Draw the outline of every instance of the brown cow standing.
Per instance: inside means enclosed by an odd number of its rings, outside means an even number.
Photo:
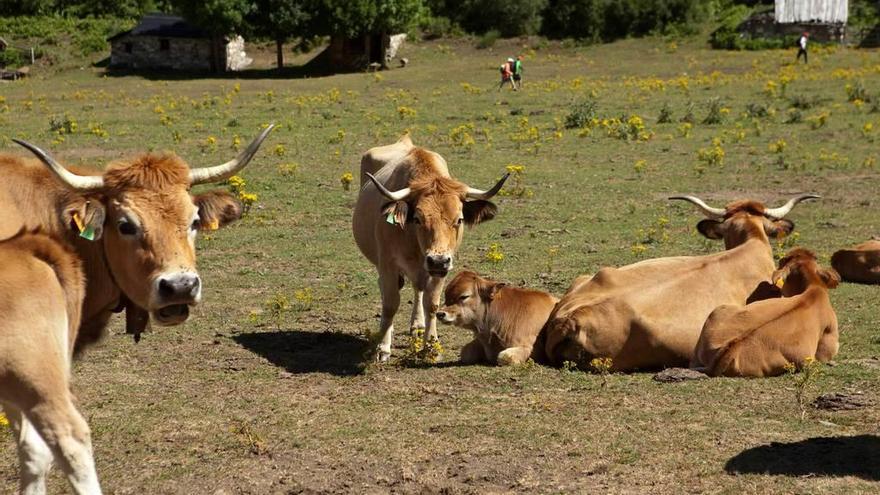
[[[712,310],[723,304],[743,304],[766,286],[775,268],[769,238],[790,233],[795,225],[784,218],[799,201],[819,196],[803,195],[792,199],[780,207],[771,209],[756,201],[736,201],[723,208],[713,208],[694,196],[672,197],[694,203],[709,218],[698,223],[698,230],[709,239],[724,239],[726,251],[704,256],[651,259],[620,268],[604,268],[592,277],[579,277],[560,300],[548,322],[546,330],[546,350],[549,360],[557,365],[567,360],[586,366],[595,357],[611,357],[614,370],[626,370],[688,366],[703,325]]]
[[[0,242],[0,258],[4,267],[0,274],[0,399],[17,441],[21,466],[21,493],[45,493],[46,478],[54,458],[77,494],[98,494],[100,490],[93,459],[89,427],[75,407],[70,389],[71,361],[85,293],[85,283],[82,264],[76,254],[47,236],[22,232],[11,238]]]
[[[232,194],[224,191],[213,191],[193,195],[189,192],[193,185],[223,181],[247,165],[271,130],[270,125],[235,159],[218,166],[191,170],[185,162],[173,154],[146,154],[129,161],[112,162],[101,175],[76,174],[65,168],[42,150],[28,143],[15,140],[36,155],[39,160],[25,159],[11,155],[0,155],[0,238],[6,238],[22,230],[44,232],[76,254],[85,271],[85,293],[80,316],[70,324],[80,326],[75,340],[64,348],[71,352],[99,339],[113,312],[126,309],[127,331],[138,337],[151,319],[160,325],[177,325],[189,317],[189,307],[201,300],[201,281],[195,266],[195,236],[199,229],[213,230],[239,218],[242,209]],[[24,434],[19,437],[22,487],[25,493],[40,493],[49,449],[37,434]],[[69,376],[69,362],[60,366],[41,358],[39,368],[29,370],[36,379],[54,380],[54,376]],[[24,432],[45,427],[42,417],[31,414],[24,407],[17,428]],[[38,291],[25,293],[18,289],[15,297],[37,304],[47,297]],[[28,337],[14,333],[29,329],[16,327],[4,342]],[[62,404],[66,395],[47,398],[53,404]],[[82,493],[99,493],[96,481],[83,486],[95,487]],[[0,306],[0,320],[8,320],[7,308]]]
[[[505,365],[523,364],[531,357],[538,361],[543,361],[543,349],[534,347],[536,340],[558,299],[545,292],[514,287],[481,277],[472,271],[462,271],[451,280],[445,289],[445,304],[436,315],[441,322],[472,330],[475,338],[461,349],[461,362],[465,364],[487,363]]]
[[[869,284],[880,284],[880,240],[871,240],[849,249],[840,250],[834,253],[831,259],[831,265],[840,275],[844,281]]]
[[[451,177],[446,162],[439,154],[414,145],[407,134],[391,145],[372,148],[363,155],[361,163],[361,188],[352,218],[353,232],[356,243],[367,259],[378,268],[382,307],[379,332],[371,339],[376,346],[376,357],[380,362],[390,358],[394,316],[399,308],[401,290],[406,276],[411,282],[415,293],[410,329],[425,328],[425,340],[437,339],[436,315],[446,274],[452,269],[454,255],[463,237],[465,225],[471,226],[494,218],[498,208],[488,200],[498,192],[506,179],[506,175],[488,191],[472,188]]]
[[[827,363],[838,353],[838,322],[827,291],[836,287],[840,279],[835,270],[818,268],[815,253],[798,247],[790,252],[779,262],[779,269],[773,274],[773,281],[782,288],[783,297],[763,300],[746,305],[726,305],[716,308],[706,320],[690,366],[713,376],[765,377],[783,374],[788,363],[801,363],[809,357]]]

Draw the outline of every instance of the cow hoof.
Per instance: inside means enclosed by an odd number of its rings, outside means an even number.
[[[379,363],[387,363],[389,360],[391,356],[391,352],[386,350],[378,349],[376,353],[376,362]]]

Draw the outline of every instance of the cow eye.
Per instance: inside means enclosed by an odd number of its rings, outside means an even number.
[[[123,235],[130,236],[137,234],[137,227],[133,223],[126,220],[119,221],[118,228],[119,232]]]
[[[201,228],[201,221],[199,218],[195,218],[197,219],[194,219],[191,225],[191,230],[195,231]]]
[[[470,295],[466,294],[464,294],[459,297],[459,301],[463,302],[464,301],[470,297]]]

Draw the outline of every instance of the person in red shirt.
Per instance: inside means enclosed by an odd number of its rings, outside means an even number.
[[[497,91],[500,91],[506,83],[510,83],[511,87],[516,91],[516,87],[512,79],[512,76],[515,62],[513,58],[508,58],[506,62],[500,67],[501,77],[501,81]]]

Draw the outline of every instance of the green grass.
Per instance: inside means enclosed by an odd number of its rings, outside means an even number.
[[[813,51],[809,66],[792,66],[794,51],[713,52],[692,41],[666,45],[658,38],[576,49],[550,45],[536,51],[504,41],[482,51],[468,43],[444,40],[404,47],[411,64],[404,70],[303,79],[153,79],[104,77],[99,70],[73,70],[4,85],[0,107],[0,146],[15,153],[13,136],[42,145],[70,163],[96,165],[149,150],[173,149],[195,167],[229,160],[235,134],[246,143],[265,122],[281,124],[243,175],[260,199],[246,219],[199,240],[205,301],[184,326],[150,332],[135,346],[115,320],[109,336],[75,365],[74,389],[93,431],[99,473],[107,493],[285,493],[311,489],[320,492],[411,492],[808,493],[868,493],[876,491],[878,449],[865,451],[864,436],[877,434],[877,408],[835,413],[814,412],[801,422],[790,378],[755,380],[717,379],[679,384],[656,384],[648,374],[611,375],[604,389],[598,376],[537,367],[514,369],[455,366],[458,350],[470,339],[465,331],[442,326],[439,334],[448,353],[437,367],[360,367],[364,333],[378,327],[379,297],[373,267],[356,251],[349,228],[357,187],[344,191],[339,177],[358,170],[360,154],[411,130],[415,142],[443,154],[455,176],[477,187],[489,187],[511,164],[524,165],[523,185],[534,195],[498,197],[499,217],[467,232],[456,263],[491,277],[562,294],[575,276],[652,257],[716,252],[723,246],[701,238],[693,228],[700,217],[692,206],[665,201],[673,193],[696,194],[717,205],[742,197],[777,203],[801,191],[819,192],[825,199],[799,206],[792,214],[802,246],[816,250],[825,264],[833,251],[877,235],[877,144],[880,116],[847,100],[846,85],[862,81],[872,98],[880,97],[880,57],[876,51]],[[860,390],[875,398],[880,369],[864,361],[880,354],[876,288],[845,284],[831,294],[843,330],[837,365],[826,369],[813,392]],[[751,456],[762,445],[841,436],[828,450],[820,440],[772,452],[760,464],[773,474],[728,474],[726,463]],[[499,61],[519,51],[526,55],[524,92],[495,91]],[[587,136],[563,126],[571,106],[593,96],[600,121]],[[647,140],[609,138],[601,119],[641,117]],[[15,490],[17,458],[8,435],[0,449],[0,492]],[[784,124],[790,102],[778,92],[787,80],[786,94],[818,99],[800,124]],[[697,155],[719,138],[724,165],[702,165]],[[715,97],[722,101],[723,124],[701,125]],[[292,303],[277,319],[269,316],[266,303],[281,294]],[[787,474],[779,451],[819,473]],[[58,135],[49,123],[67,117],[78,123],[75,133]],[[684,138],[679,120],[693,101],[696,122]],[[767,105],[771,115],[755,120],[744,116],[749,103]],[[295,290],[312,289],[312,305],[296,304]],[[505,256],[497,265],[484,256],[494,242]],[[672,124],[655,123],[664,103],[672,110]],[[825,126],[813,130],[808,118],[828,112]],[[403,355],[407,335],[398,333],[393,353]],[[405,329],[410,307],[403,303],[396,323]],[[769,145],[786,142],[782,163]],[[52,479],[54,492],[67,490],[57,472]],[[777,84],[776,97],[765,92],[768,80]]]

